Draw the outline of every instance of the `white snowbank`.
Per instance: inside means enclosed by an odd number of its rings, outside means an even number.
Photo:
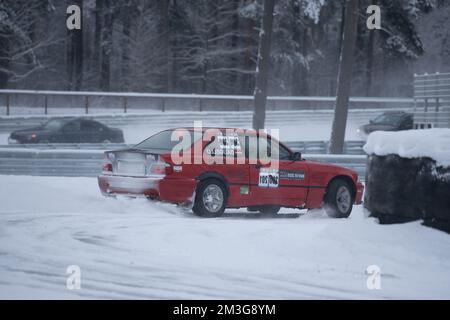
[[[391,154],[395,154],[405,158],[411,158],[428,157],[434,159],[438,165],[446,166],[450,166],[450,129],[441,129],[436,128],[424,130],[411,130],[396,132],[389,132],[377,131],[370,134],[363,150],[368,154],[373,154],[383,156]]]
[[[356,206],[349,219],[330,219],[320,209],[296,219],[288,216],[301,211],[282,208],[280,218],[243,217],[243,211],[229,210],[224,217],[215,219],[198,218],[171,205],[150,202],[144,199],[106,199],[101,196],[95,178],[30,177],[26,176],[0,176],[0,298],[87,298],[258,299],[340,298],[349,299],[412,299],[425,298],[450,299],[450,237],[443,232],[422,226],[417,222],[398,225],[378,225],[374,219],[365,217],[361,206]],[[68,265],[78,265],[81,270],[81,290],[66,290],[67,270]],[[381,270],[381,290],[369,290],[366,285],[369,275],[365,273],[369,265],[377,265]]]

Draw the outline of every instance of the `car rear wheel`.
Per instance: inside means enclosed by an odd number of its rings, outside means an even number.
[[[328,216],[335,218],[346,218],[350,215],[354,201],[354,196],[351,188],[348,182],[342,179],[338,179],[331,182],[328,187],[324,199],[324,208]]]
[[[194,205],[192,209],[194,213],[200,216],[205,217],[217,217],[221,216],[224,212],[226,206],[227,194],[225,187],[222,182],[216,179],[208,179],[200,182],[198,188],[197,186],[195,201]]]

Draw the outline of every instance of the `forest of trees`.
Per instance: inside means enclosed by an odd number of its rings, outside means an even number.
[[[259,35],[262,15],[262,0],[1,0],[0,5],[0,88],[18,88],[33,89],[228,94],[253,94]],[[353,75],[352,94],[360,96],[411,96],[411,82],[414,72],[449,71],[450,39],[450,0],[361,0]],[[268,90],[271,95],[335,95],[338,61],[342,39],[344,0],[275,0]],[[381,6],[382,30],[369,31],[366,27],[367,8],[371,3]],[[69,31],[66,27],[67,7],[74,4],[82,8],[82,29]]]

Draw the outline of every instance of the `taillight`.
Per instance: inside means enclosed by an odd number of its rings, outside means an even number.
[[[112,172],[113,170],[112,163],[109,155],[107,154],[109,153],[104,153],[103,159],[102,170],[105,173]]]
[[[149,175],[168,175],[172,173],[173,171],[173,169],[171,165],[165,162],[154,162],[149,165],[148,172]]]
[[[103,168],[102,166],[103,172],[112,172],[112,164],[110,163],[106,163],[108,164],[103,164]]]

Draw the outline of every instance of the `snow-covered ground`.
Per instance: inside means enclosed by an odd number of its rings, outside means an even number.
[[[244,217],[241,211],[230,211],[224,217],[215,219],[201,219],[172,205],[150,202],[144,199],[105,199],[98,192],[95,179],[15,176],[0,176],[0,298],[288,298],[431,298],[450,299],[450,237],[445,233],[422,226],[417,222],[395,225],[379,225],[373,218],[366,218],[361,207],[356,207],[349,219],[330,219],[320,211],[308,213],[285,208],[279,218]],[[78,265],[81,269],[81,290],[66,289],[66,270],[69,265]],[[366,268],[376,264],[381,270],[381,290],[369,290],[366,285],[367,279]],[[300,218],[291,215],[300,212]]]

